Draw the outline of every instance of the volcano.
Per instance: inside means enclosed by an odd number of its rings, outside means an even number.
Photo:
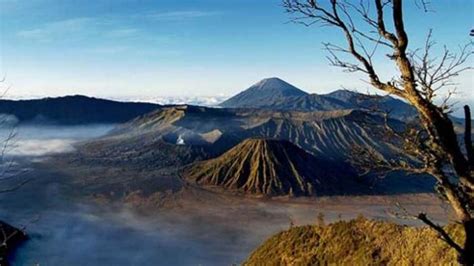
[[[249,194],[271,196],[313,196],[337,194],[341,186],[340,178],[342,172],[335,173],[336,166],[330,163],[321,161],[288,141],[272,139],[253,139],[247,139],[217,158],[197,163],[185,169],[183,174],[187,181],[204,187],[217,188]]]
[[[288,83],[278,78],[274,77],[261,80],[247,89],[220,104],[221,107],[234,108],[256,108],[273,105],[277,101],[281,101],[290,97],[305,96],[309,94]]]

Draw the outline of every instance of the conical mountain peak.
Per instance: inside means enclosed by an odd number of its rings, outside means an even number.
[[[337,177],[330,172],[326,165],[290,142],[284,140],[252,138],[247,139],[217,158],[195,164],[185,170],[184,177],[189,181],[205,187],[216,188],[256,195],[277,196],[305,196],[327,194],[333,194],[336,189]]]
[[[270,77],[272,78],[266,78],[261,80],[253,85],[252,87],[255,86],[261,88],[275,88],[285,90],[299,90],[299,89],[285,81],[279,78],[275,77]]]
[[[247,89],[220,104],[222,107],[237,108],[254,108],[273,105],[272,104],[276,101],[291,97],[298,97],[307,95],[309,94],[285,81],[276,77],[264,79],[256,83]]]

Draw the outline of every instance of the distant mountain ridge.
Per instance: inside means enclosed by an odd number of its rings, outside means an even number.
[[[347,90],[339,90],[326,94],[309,94],[278,78],[265,79],[220,104],[221,107],[234,108],[247,108],[266,109],[278,111],[300,111],[304,112],[321,111],[327,111],[353,109],[377,110],[389,113],[391,117],[401,120],[411,119],[415,118],[417,114],[415,109],[407,103],[389,96],[369,95]]]
[[[7,114],[15,116],[20,123],[31,122],[44,122],[48,123],[69,125],[80,124],[107,123],[122,123],[144,114],[153,111],[161,106],[157,104],[132,102],[121,102],[84,96],[80,95],[52,98],[48,98],[28,100],[0,100],[0,114]]]
[[[330,93],[321,96],[333,99],[346,103],[347,108],[362,108],[368,110],[373,110],[380,111],[388,113],[391,117],[396,118],[402,120],[409,120],[414,118],[417,116],[417,112],[415,108],[401,100],[395,98],[388,95],[384,96],[378,95],[370,95],[347,90],[337,90]]]

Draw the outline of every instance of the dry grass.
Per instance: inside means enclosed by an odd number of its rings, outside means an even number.
[[[341,221],[325,226],[304,226],[292,228],[286,231],[278,233],[267,240],[250,255],[244,265],[456,265],[456,253],[437,237],[433,231],[424,227],[418,228],[377,221],[369,220],[361,217],[350,221]],[[464,238],[460,225],[448,225],[447,229],[454,237],[459,242]]]

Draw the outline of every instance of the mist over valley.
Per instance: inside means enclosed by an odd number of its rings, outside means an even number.
[[[185,265],[474,265],[474,124],[471,108],[474,101],[472,71],[474,31],[471,27],[474,1],[335,0],[327,1],[299,0],[257,1],[167,1],[102,0],[86,1],[38,0],[30,1],[0,0],[0,266],[31,265],[113,265]]]
[[[380,138],[376,128],[381,121],[378,116],[360,109],[335,109],[331,104],[318,111],[292,111],[252,107],[214,108],[185,105],[165,106],[121,124],[106,120],[107,124],[85,123],[75,117],[46,116],[52,111],[38,112],[43,119],[17,120],[15,125],[1,129],[2,136],[16,133],[5,158],[9,160],[9,171],[28,182],[14,193],[2,194],[1,219],[24,224],[29,238],[9,257],[14,264],[79,265],[87,264],[118,265],[187,265],[191,264],[218,265],[242,262],[254,248],[270,235],[291,226],[313,223],[322,213],[327,222],[353,218],[360,214],[369,217],[408,223],[387,215],[387,208],[393,207],[394,202],[405,202],[408,209],[428,209],[441,220],[450,215],[432,194],[433,184],[426,177],[415,179],[397,173],[382,180],[359,178],[348,162],[352,142],[377,147],[380,154],[389,157],[397,152],[396,147]],[[103,108],[98,100],[90,101],[91,108]],[[401,127],[403,123],[393,117],[392,124]],[[408,204],[413,198],[419,202],[415,205]],[[278,79],[272,88],[279,89]]]

